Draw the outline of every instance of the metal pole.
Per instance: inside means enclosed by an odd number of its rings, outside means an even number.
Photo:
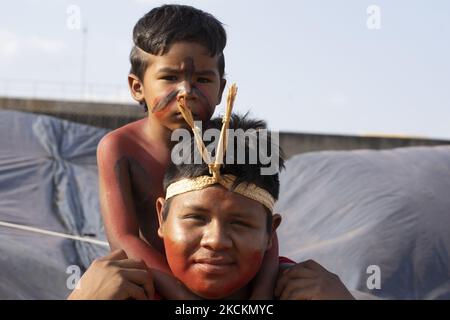
[[[87,98],[86,85],[86,81],[87,69],[86,71],[87,63],[87,42],[88,28],[84,26],[82,33],[82,50],[81,73],[81,77],[82,95],[85,100]]]

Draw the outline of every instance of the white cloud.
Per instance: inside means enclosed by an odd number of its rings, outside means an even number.
[[[15,55],[18,51],[19,45],[19,40],[17,36],[13,33],[7,30],[4,30],[0,29],[0,57],[11,57]]]
[[[57,54],[62,53],[66,46],[64,42],[44,37],[38,36],[21,37],[18,35],[10,31],[4,29],[0,29],[0,57],[5,58],[10,58],[15,56],[19,54],[21,48],[26,50],[27,52],[38,53],[53,54]]]
[[[46,53],[60,53],[64,50],[65,46],[63,42],[55,40],[45,38],[37,36],[33,36],[27,40],[27,46],[28,46],[32,49],[33,49]]]

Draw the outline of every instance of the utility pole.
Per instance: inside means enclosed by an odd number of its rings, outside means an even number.
[[[88,29],[86,25],[82,30],[82,44],[81,65],[81,79],[82,95],[84,99],[87,99],[87,82],[86,84],[87,76],[87,43]]]

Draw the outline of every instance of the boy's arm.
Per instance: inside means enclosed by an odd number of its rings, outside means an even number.
[[[118,137],[107,135],[100,141],[97,151],[97,158],[99,178],[99,194],[102,217],[107,237],[112,250],[120,249],[124,249],[130,259],[143,260],[154,268],[170,273],[170,271],[159,253],[145,242],[139,238],[139,228],[134,206],[129,171],[129,166],[128,161],[121,150],[121,143]]]
[[[173,277],[170,269],[164,256],[154,248],[139,237],[139,228],[135,211],[130,180],[128,162],[121,151],[120,143],[115,136],[105,136],[100,142],[97,151],[97,158],[99,177],[99,194],[101,211],[106,233],[109,242],[112,250],[123,249],[129,258],[144,262],[154,272],[154,276],[155,285],[160,294],[167,298],[174,299],[182,298],[186,299],[195,298],[188,290]]]
[[[274,295],[274,290],[278,275],[279,269],[279,251],[277,235],[275,232],[273,241],[272,246],[267,252],[264,257],[263,262],[261,268],[253,282],[253,288],[250,300],[269,300],[273,299]]]

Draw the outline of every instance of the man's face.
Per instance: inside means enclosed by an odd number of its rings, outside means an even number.
[[[220,102],[225,82],[220,76],[218,68],[218,56],[211,57],[207,49],[200,44],[189,42],[179,42],[173,44],[168,52],[163,55],[154,55],[143,53],[147,58],[148,66],[145,72],[142,87],[142,93],[151,114],[168,127],[174,129],[186,124],[177,107],[177,97],[183,92],[187,92],[186,103],[191,109],[195,119],[205,121],[210,119],[216,107]]]
[[[163,239],[168,263],[174,275],[188,287],[194,293],[204,298],[217,299],[228,297],[246,286],[259,270],[266,250],[270,247],[273,231],[270,235],[267,231],[267,212],[262,204],[219,186],[212,186],[202,190],[189,192],[175,196],[171,201],[170,208],[165,221],[162,218],[163,198],[158,199],[157,209],[160,222],[158,233]],[[278,223],[279,215],[275,215]]]

